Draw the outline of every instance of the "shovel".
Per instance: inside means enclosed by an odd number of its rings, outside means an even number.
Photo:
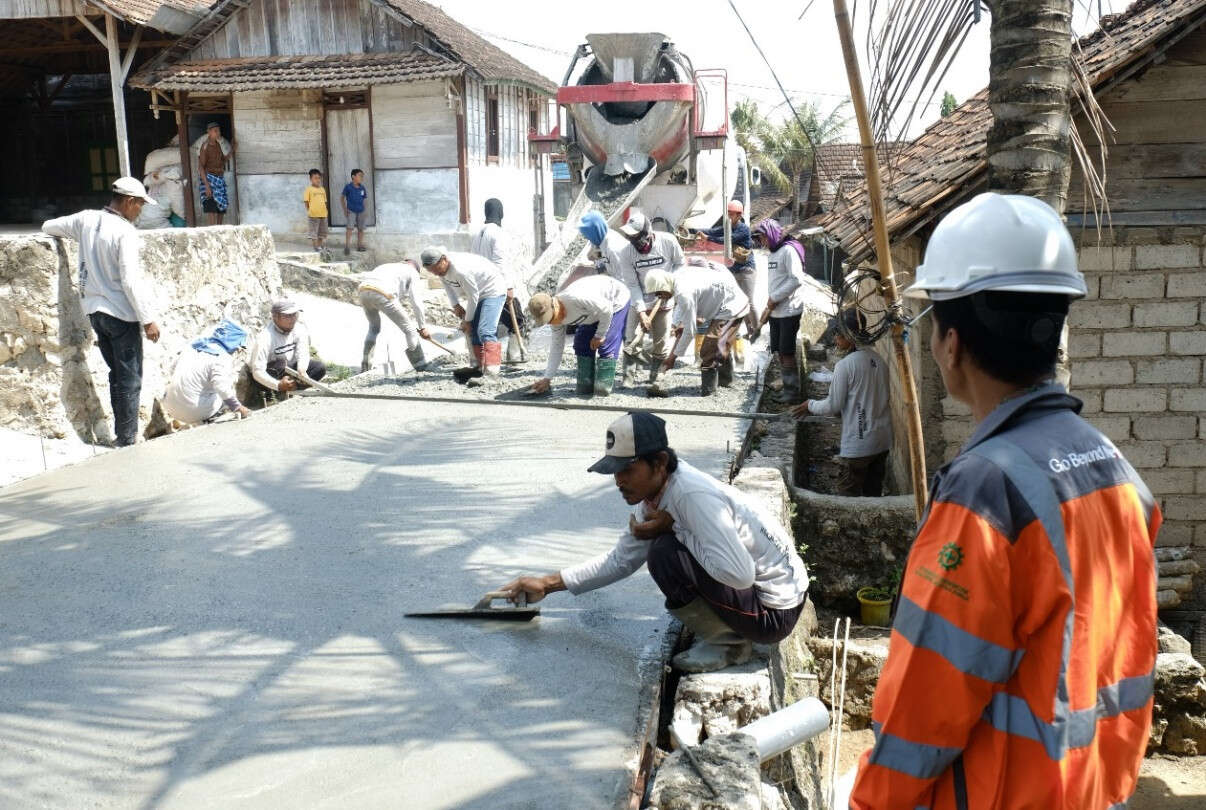
[[[495,600],[504,600],[509,597],[503,591],[492,591],[487,593],[471,608],[452,609],[424,612],[405,613],[405,617],[424,618],[474,619],[486,619],[528,622],[540,614],[540,607],[528,607],[525,592],[520,592],[514,605],[508,604],[502,607],[492,607]]]

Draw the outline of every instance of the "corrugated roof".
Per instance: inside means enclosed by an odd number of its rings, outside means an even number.
[[[518,60],[450,17],[437,7],[421,0],[387,0],[388,4],[419,24],[452,53],[488,81],[512,81],[529,85],[544,92],[551,94],[556,93],[557,85],[546,77]]]
[[[148,23],[162,7],[166,6],[189,14],[198,15],[202,14],[210,8],[216,0],[125,0],[87,0],[89,4],[111,12],[128,21],[141,25]]]
[[[985,88],[934,124],[906,148],[884,170],[885,215],[890,235],[895,235],[942,212],[959,190],[978,182],[987,168],[986,140],[992,119]],[[1095,88],[1127,67],[1196,14],[1206,11],[1206,0],[1138,0],[1123,13],[1102,18],[1102,27],[1079,41],[1081,63]],[[849,193],[850,203],[815,220],[857,262],[873,253],[870,232],[870,218],[865,183]]]
[[[465,69],[462,64],[418,50],[402,54],[357,54],[322,56],[294,56],[260,57],[178,63],[157,72],[153,85],[157,90],[177,90],[227,92],[288,88],[319,88],[371,83],[400,83],[459,75]],[[150,84],[140,84],[136,77],[130,81],[133,86],[146,87]]]

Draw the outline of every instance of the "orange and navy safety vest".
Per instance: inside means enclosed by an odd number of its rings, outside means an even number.
[[[1081,403],[1051,383],[1005,401],[982,422],[958,456],[938,472],[930,489],[930,502],[906,565],[887,659],[873,700],[874,747],[863,757],[849,806],[858,810],[933,808],[943,810],[1103,810],[1124,805],[1134,791],[1149,732],[1157,645],[1154,540],[1162,518],[1148,490],[1113,443],[1077,415]]]

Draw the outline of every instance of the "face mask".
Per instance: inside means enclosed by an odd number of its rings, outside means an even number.
[[[647,254],[651,251],[653,243],[653,237],[651,233],[643,233],[635,239],[633,243],[639,253],[643,254]]]

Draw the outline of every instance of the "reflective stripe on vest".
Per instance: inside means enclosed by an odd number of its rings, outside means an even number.
[[[901,595],[893,628],[909,641],[912,646],[930,650],[941,656],[962,673],[995,683],[1005,684],[1016,670],[1025,650],[1012,650],[981,638],[959,627],[940,615],[927,611],[907,597]]]
[[[872,723],[876,741],[871,753],[870,762],[901,772],[919,779],[933,779],[942,774],[961,752],[962,748],[936,746],[912,742],[896,736],[882,732],[882,723]]]
[[[1004,693],[996,694],[984,712],[983,719],[998,730],[1040,742],[1051,760],[1061,760],[1070,748],[1079,748],[1091,744],[1096,735],[1097,719],[1112,716],[1144,706],[1153,695],[1154,671],[1099,688],[1094,706],[1076,711],[1070,711],[1067,678],[1067,670],[1073,638],[1076,594],[1066,542],[1061,507],[1046,472],[1018,447],[1003,436],[995,436],[968,451],[990,461],[1001,469],[1037,517],[1053,549],[1072,600],[1065,621],[1058,682],[1052,722],[1048,723],[1037,716],[1023,699]]]

